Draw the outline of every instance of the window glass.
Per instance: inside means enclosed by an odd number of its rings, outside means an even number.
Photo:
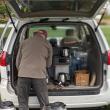
[[[16,2],[20,10],[25,13],[26,12],[34,12],[46,10],[66,10],[75,11],[88,12],[92,9],[94,5],[97,1],[98,0],[16,0]]]
[[[38,17],[42,16],[46,17],[55,16],[70,16],[91,17],[105,1],[106,0],[8,0],[11,5],[15,11],[16,11],[18,16],[22,18],[31,17],[31,18],[34,17]]]
[[[4,29],[5,28],[0,27],[0,39],[2,34],[2,33]]]
[[[11,30],[13,28],[10,27],[8,28],[7,29],[4,36],[3,41],[3,47],[5,43]]]
[[[83,26],[81,26],[80,30],[81,28],[80,32],[81,38],[84,39],[86,35],[85,30]]]
[[[3,27],[1,28],[0,29],[0,50],[3,49],[3,48],[5,44],[9,34],[12,28],[13,27],[7,27],[7,29],[6,29],[3,37],[2,34],[3,34],[4,30],[4,27]],[[2,38],[1,37],[2,35]]]
[[[59,39],[60,40],[64,38],[65,38],[69,37],[66,35],[67,30],[73,30],[74,34],[73,33],[73,38],[75,38],[79,40],[80,41],[84,41],[86,39],[87,35],[90,35],[90,33],[87,25],[83,24],[82,25],[76,24],[75,25],[69,26],[66,25],[65,27],[65,25],[63,26],[58,25],[60,26],[31,26],[27,29],[29,29],[27,36],[26,34],[27,37],[25,38],[29,37],[33,37],[33,33],[39,30],[46,30],[48,34],[48,39],[55,38]]]
[[[32,37],[34,32],[39,31],[37,30],[42,30],[42,29],[47,31],[48,35],[48,38],[59,37],[61,38],[66,37],[66,30],[70,29],[74,30],[74,35],[77,36],[78,36],[78,33],[77,26],[50,26],[52,27],[48,26],[40,26],[42,27],[36,26],[32,26],[31,28],[30,26],[29,33],[29,37]]]

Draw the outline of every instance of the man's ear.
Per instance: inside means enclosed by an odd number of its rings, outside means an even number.
[[[45,35],[41,35],[42,38],[45,39],[46,39]]]

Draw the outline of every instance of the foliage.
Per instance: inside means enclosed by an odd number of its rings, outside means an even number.
[[[0,4],[0,15],[4,18],[5,18],[7,14],[5,6],[2,4]]]
[[[6,23],[8,18],[8,16],[5,5],[1,2],[0,3],[0,23]],[[9,10],[10,12],[10,9]]]

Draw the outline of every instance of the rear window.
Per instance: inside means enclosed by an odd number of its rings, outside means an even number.
[[[53,26],[29,26],[27,31],[26,34],[27,32],[25,40],[27,38],[33,37],[33,33],[39,30],[46,30],[48,34],[48,40],[51,39],[55,38],[58,39],[59,43],[61,40],[61,39],[69,37],[68,35],[67,37],[67,31],[69,30],[73,30],[74,34],[73,38],[75,38],[79,40],[80,41],[86,41],[86,37],[91,34],[90,33],[90,32],[87,25],[85,24],[82,25],[81,23],[81,25],[77,24],[70,26],[65,25],[61,26],[63,25]]]
[[[8,0],[11,5],[15,11],[16,11],[19,16],[23,18],[28,17],[46,16],[61,16],[66,15],[71,16],[75,15],[73,16],[81,16],[85,17],[89,16],[89,17],[93,15],[96,11],[103,3],[106,0]],[[66,11],[65,12],[65,13],[62,12]]]
[[[92,1],[88,0],[80,0],[82,1],[76,0],[78,1],[74,0],[38,0],[40,1],[36,0],[16,0],[17,6],[18,4],[19,10],[21,10],[23,12],[34,12],[48,10],[66,10],[73,11],[77,11],[86,12],[84,11],[89,12],[94,6],[95,3],[96,5],[97,0],[90,0]]]
[[[47,31],[49,39],[50,38],[53,37],[51,38],[56,37],[64,37],[65,35],[65,33],[66,27],[59,26],[55,27],[49,27],[45,26],[41,27],[37,26],[32,26],[29,30],[29,36],[33,36],[33,33],[37,31],[42,29]]]

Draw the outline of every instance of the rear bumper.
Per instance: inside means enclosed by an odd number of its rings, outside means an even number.
[[[49,99],[50,103],[57,102],[57,101],[64,102],[67,106],[67,108],[78,108],[93,107],[98,107],[110,104],[110,80],[108,80],[108,83],[107,81],[106,86],[104,86],[103,90],[102,88],[100,94],[94,95],[83,95],[79,96],[81,95],[77,96],[49,96]],[[9,91],[7,91],[7,88],[5,84],[8,82],[6,82],[3,84],[4,83],[0,84],[1,97],[2,101],[11,101],[16,105],[14,106],[18,106],[18,102],[17,97],[14,93],[15,92]],[[39,108],[39,104],[37,99],[34,95],[33,97],[30,97],[29,100],[29,104],[30,108]]]

